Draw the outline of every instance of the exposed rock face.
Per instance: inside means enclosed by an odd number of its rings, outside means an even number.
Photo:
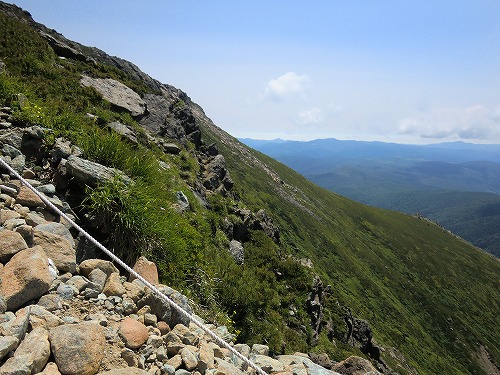
[[[111,78],[104,79],[98,78],[93,78],[86,76],[82,76],[80,83],[84,86],[95,88],[102,96],[103,98],[122,110],[128,111],[134,117],[140,118],[146,113],[146,104],[142,98],[135,92],[127,86]]]
[[[163,96],[151,94],[147,94],[143,97],[148,109],[148,114],[140,120],[140,124],[150,131],[154,134],[159,134],[162,126],[164,126],[166,122],[167,115],[169,112],[170,100]]]
[[[205,166],[205,171],[203,184],[206,189],[214,191],[220,190],[223,188],[227,190],[231,190],[233,186],[233,182],[226,168],[225,164],[225,160],[223,156],[219,154],[213,157]]]
[[[0,271],[0,277],[2,281],[0,288],[0,292],[5,298],[9,310],[15,310],[25,303],[32,299],[38,298],[47,292],[54,277],[49,270],[49,262],[47,256],[40,246],[27,249],[18,252]]]
[[[82,53],[71,47],[60,39],[56,38],[49,34],[41,31],[40,35],[47,40],[50,46],[51,46],[58,56],[73,59],[80,61],[93,61],[88,57]]]
[[[226,226],[225,230],[230,239],[234,239],[240,241],[244,241],[248,236],[250,230],[261,230],[277,244],[280,244],[280,232],[278,227],[273,224],[272,219],[268,216],[264,210],[259,210],[256,214],[247,209],[235,208],[232,213],[236,216],[237,220],[235,221],[226,220]]]
[[[232,240],[231,239],[229,247],[229,251],[231,255],[235,260],[237,264],[243,264],[244,262],[244,250],[243,246],[240,241]]]
[[[324,300],[325,294],[330,290],[330,286],[324,287],[322,282],[320,278],[316,276],[313,281],[313,286],[306,303],[308,313],[311,319],[311,324],[313,331],[312,338],[313,342],[317,342],[320,333],[322,329],[325,322],[324,321],[323,311],[324,309]]]
[[[185,104],[183,99],[179,99],[170,105],[164,123],[160,128],[159,135],[176,140],[185,146],[187,140],[193,143],[198,150],[202,144],[201,139],[201,132],[199,128],[199,125],[191,109],[187,106]]]

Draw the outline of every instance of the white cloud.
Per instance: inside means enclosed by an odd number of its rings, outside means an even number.
[[[275,79],[271,79],[267,84],[265,92],[263,97],[271,97],[277,99],[293,94],[297,94],[302,92],[307,86],[309,79],[307,75],[299,75],[293,72],[288,72],[283,75]]]
[[[324,120],[324,116],[322,110],[318,108],[313,108],[311,109],[299,112],[298,115],[302,124],[316,124],[321,122]]]
[[[434,110],[428,113],[423,113],[400,121],[398,132],[400,134],[417,135],[422,138],[431,139],[441,139],[455,140],[459,139],[468,140],[498,141],[500,138],[500,118],[498,108],[492,110],[483,105],[475,105],[464,108],[442,108]]]

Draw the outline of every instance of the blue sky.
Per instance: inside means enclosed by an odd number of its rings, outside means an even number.
[[[372,1],[274,1],[106,0],[69,1],[65,0],[17,0],[16,4],[29,11],[36,20],[83,44],[97,47],[109,53],[132,61],[152,77],[181,89],[200,105],[216,124],[234,136],[264,139],[280,138],[302,140],[328,138],[391,141],[405,143],[428,143],[459,140],[482,143],[500,143],[500,2],[495,0],[455,1]]]

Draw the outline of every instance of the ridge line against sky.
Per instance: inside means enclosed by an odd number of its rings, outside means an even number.
[[[242,138],[311,140],[317,138],[372,140],[405,143],[430,143],[459,140],[480,143],[500,143],[500,2],[483,0],[450,2],[441,0],[413,2],[390,0],[382,2],[302,1],[159,1],[120,0],[73,2],[62,0],[18,0],[12,2],[30,12],[35,20],[82,44],[97,47],[110,54],[130,60],[154,78],[182,89],[201,106],[215,123],[234,136]]]

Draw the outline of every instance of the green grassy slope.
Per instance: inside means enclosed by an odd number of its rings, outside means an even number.
[[[322,189],[283,165],[255,151],[250,151],[248,158],[242,158],[240,153],[234,152],[236,141],[226,138],[219,145],[229,164],[244,201],[251,205],[268,207],[281,226],[284,242],[300,255],[311,257],[317,270],[327,282],[331,283],[337,298],[373,325],[377,339],[402,351],[415,367],[426,373],[482,373],[475,362],[474,354],[480,343],[490,349],[497,362],[499,357],[497,318],[498,311],[500,263],[493,257],[452,236],[441,228],[425,220],[395,212],[365,206]],[[222,135],[213,127],[207,127],[207,133],[212,133],[212,140],[216,141]],[[262,165],[276,173],[274,177],[262,173]]]
[[[437,222],[446,228],[477,246],[498,257],[500,256],[500,229],[498,225],[498,220],[500,201],[500,195],[494,193],[452,190],[445,190],[416,183],[402,173],[395,176],[375,168],[370,170],[354,168],[347,168],[343,173],[341,168],[335,174],[313,175],[307,177],[319,185],[360,202],[371,205],[412,214],[417,212],[428,218]]]
[[[6,64],[7,71],[0,74],[0,105],[14,105],[16,122],[27,125],[39,124],[49,129],[46,141],[48,148],[56,136],[64,136],[83,148],[85,157],[123,170],[134,180],[129,189],[113,183],[90,191],[86,206],[111,229],[107,240],[120,239],[119,249],[125,257],[146,254],[157,261],[164,281],[181,290],[196,301],[208,317],[219,314],[240,333],[240,340],[266,342],[277,351],[283,339],[287,342],[286,352],[298,350],[329,351],[335,360],[345,359],[340,355],[354,352],[338,343],[336,347],[323,335],[317,348],[309,348],[304,326],[309,324],[304,310],[312,273],[299,266],[288,255],[311,258],[315,272],[334,289],[325,310],[341,332],[344,317],[335,302],[349,307],[355,316],[369,320],[378,341],[384,346],[397,348],[420,373],[449,374],[464,373],[483,374],[474,356],[480,345],[486,347],[496,362],[500,363],[498,322],[500,265],[498,260],[460,240],[430,222],[402,214],[365,206],[320,188],[285,166],[246,147],[213,125],[206,117],[202,119],[202,137],[207,144],[214,142],[224,156],[234,183],[234,196],[208,196],[211,205],[208,209],[199,204],[190,190],[199,177],[201,167],[191,144],[178,155],[164,155],[144,137],[139,145],[133,147],[106,130],[106,122],[118,120],[138,129],[135,121],[125,114],[116,112],[94,91],[79,87],[79,76],[84,71],[94,76],[115,78],[142,93],[149,91],[145,84],[110,66],[59,59],[29,26],[0,15],[0,57]],[[245,264],[239,267],[227,253],[228,238],[220,228],[234,206],[251,208],[254,212],[263,208],[280,227],[281,245],[277,245],[261,233],[252,233],[245,245]],[[193,206],[183,215],[172,208],[177,190],[185,191]],[[388,351],[382,356],[395,370],[405,373]],[[21,91],[29,102],[21,108],[12,96]],[[94,122],[84,115],[88,112],[97,114],[102,121]],[[169,169],[160,169],[157,158],[170,165]],[[292,304],[299,312],[291,318],[288,310]]]

